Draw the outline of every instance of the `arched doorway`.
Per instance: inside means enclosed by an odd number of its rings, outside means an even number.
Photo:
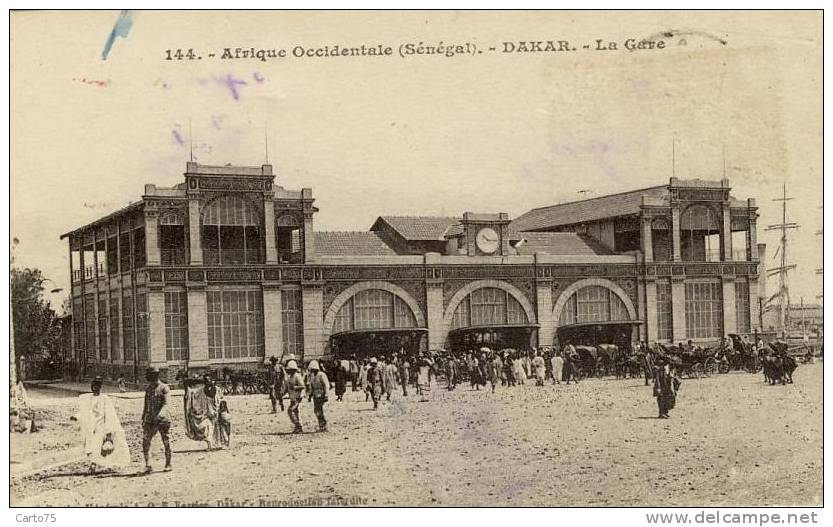
[[[413,354],[425,346],[425,337],[427,333],[424,316],[418,304],[409,293],[394,284],[386,282],[366,282],[352,286],[336,297],[325,315],[324,325],[329,344],[330,354],[335,358],[355,357],[360,358],[378,357],[396,353]]]
[[[553,315],[556,328],[556,338],[560,344],[588,345],[593,346],[600,344],[615,344],[621,349],[629,349],[636,336],[640,322],[637,318],[636,310],[627,294],[613,281],[601,279],[587,279],[578,281],[564,290],[559,297],[553,309]]]
[[[487,280],[469,283],[453,296],[446,311],[444,324],[447,329],[447,345],[452,350],[470,350],[485,346],[495,349],[510,348],[524,350],[535,344],[537,326],[534,311],[531,304],[521,291],[506,282]]]

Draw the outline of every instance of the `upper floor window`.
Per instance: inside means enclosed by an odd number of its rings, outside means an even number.
[[[159,233],[160,255],[162,265],[182,265],[187,263],[186,258],[186,235],[184,215],[178,212],[168,212],[160,217],[159,222]]]
[[[261,233],[261,223],[259,214],[255,206],[249,201],[241,196],[229,195],[214,200],[207,205],[203,212],[201,234],[202,239],[203,261],[209,265],[229,265],[261,263],[263,239]]]
[[[279,261],[286,263],[302,263],[302,245],[301,234],[303,225],[300,219],[292,213],[287,213],[277,217],[275,230],[276,238],[276,244]]]
[[[719,219],[713,209],[705,205],[695,204],[686,208],[681,215],[680,224],[681,248],[681,258],[685,261],[720,261],[720,232]]]

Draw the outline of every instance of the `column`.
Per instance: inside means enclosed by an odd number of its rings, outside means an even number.
[[[757,277],[753,276],[749,276],[749,295],[750,317],[750,328],[753,332],[757,328],[759,332],[764,330],[761,323],[760,308],[761,304],[759,294],[759,281]]]
[[[200,234],[200,207],[198,198],[191,197],[188,203],[188,214],[190,262],[191,265],[202,265],[203,261]]]
[[[302,188],[302,197],[304,209],[303,216],[303,234],[304,256],[304,262],[315,261],[314,233],[313,220],[314,209],[312,206],[312,190],[309,188]]]
[[[442,281],[430,281],[426,283],[426,301],[427,311],[426,318],[428,333],[428,348],[436,350],[444,347],[447,335],[444,326],[444,309],[443,286]]]
[[[724,203],[723,208],[723,220],[721,226],[721,244],[723,251],[723,261],[733,261],[732,249],[731,212],[729,203]]]
[[[263,285],[263,307],[265,347],[265,359],[273,356],[279,358],[283,355],[283,335],[282,312],[282,295],[279,283],[272,283]]]
[[[271,198],[266,198],[263,203],[264,207],[264,226],[265,248],[265,263],[270,264],[278,263],[275,231],[274,202]]]
[[[652,239],[651,218],[647,217],[642,217],[642,221],[641,225],[642,229],[641,243],[644,260],[646,262],[652,262],[654,258],[653,253]]]
[[[657,302],[657,286],[655,280],[646,280],[645,285],[645,314],[646,318],[644,326],[645,328],[645,339],[650,343],[655,343],[658,339],[658,325]]]
[[[161,256],[158,233],[158,221],[159,213],[156,211],[151,211],[145,210],[145,233],[146,255],[147,265],[161,265]]]
[[[323,327],[323,288],[319,285],[314,285],[310,286],[304,285],[302,291],[303,316],[304,332],[304,360],[318,359],[324,356]]]
[[[672,338],[673,342],[678,343],[686,339],[685,292],[685,284],[683,280],[672,278]]]
[[[207,314],[206,303],[206,291],[203,285],[199,285],[189,284],[187,293],[188,311],[189,355],[189,366],[209,365],[208,347]]]
[[[736,302],[734,276],[723,276],[722,281],[723,329],[723,336],[732,333],[737,333]]]
[[[554,332],[552,296],[552,282],[549,280],[538,280],[536,283],[536,293],[537,321],[539,325],[538,334],[538,346],[552,346],[554,342]]]
[[[680,211],[679,206],[672,206],[672,261],[681,261],[681,246],[680,223]]]
[[[754,209],[755,207],[755,200],[752,198],[748,198],[748,212],[749,216],[747,234],[747,252],[748,260],[758,260],[757,233],[756,226],[757,214]]]
[[[161,288],[148,289],[147,297],[148,307],[148,330],[149,336],[148,349],[149,364],[154,367],[165,367],[167,362],[166,345],[165,318],[165,310],[164,293]]]

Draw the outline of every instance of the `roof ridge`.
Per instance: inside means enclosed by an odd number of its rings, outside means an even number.
[[[611,194],[607,194],[590,198],[583,199],[559,203],[535,208],[531,209],[515,219],[517,219],[534,211],[538,211],[566,205],[585,202],[589,202],[595,200],[608,198],[621,195],[650,190],[662,188],[666,188],[669,186],[664,184],[665,185],[658,185],[642,188],[629,190]]]
[[[419,219],[430,218],[439,219],[454,220],[458,220],[462,219],[461,217],[453,216],[424,215],[383,215],[378,216],[381,218],[390,218],[413,219]]]

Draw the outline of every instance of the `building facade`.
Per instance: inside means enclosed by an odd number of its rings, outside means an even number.
[[[183,182],[169,189],[147,184],[141,201],[62,236],[69,240],[74,358],[85,375],[134,378],[150,364],[173,372],[185,368],[256,368],[273,356],[293,354],[306,360],[331,356],[368,355],[408,349],[548,346],[557,342],[630,344],[633,340],[713,342],[729,333],[751,333],[757,329],[759,267],[755,201],[733,199],[728,181],[672,180],[666,185],[532,210],[513,220],[505,213],[466,213],[459,217],[379,217],[367,232],[315,232],[312,190],[290,191],[276,184],[271,167],[206,166],[188,162]]]

